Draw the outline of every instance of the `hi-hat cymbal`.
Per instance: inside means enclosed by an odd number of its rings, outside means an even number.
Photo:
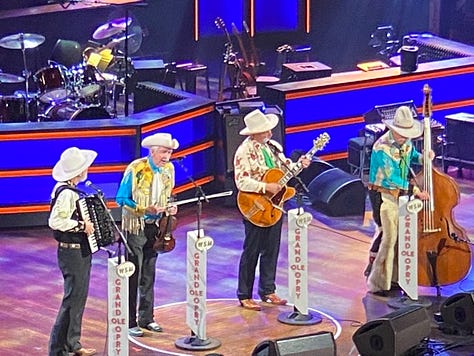
[[[104,39],[117,34],[125,30],[126,26],[130,25],[133,19],[129,17],[127,18],[129,19],[123,18],[114,19],[100,26],[94,31],[93,36],[94,39],[99,40]]]
[[[24,82],[25,80],[23,77],[11,74],[3,73],[0,72],[0,83],[17,83]]]
[[[0,46],[4,48],[11,49],[29,49],[34,48],[40,45],[45,41],[45,37],[41,35],[37,34],[27,33],[21,33],[3,37],[0,41]]]

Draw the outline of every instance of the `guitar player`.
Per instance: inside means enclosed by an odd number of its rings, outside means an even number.
[[[286,188],[275,181],[265,181],[264,176],[269,170],[277,168],[282,170],[291,169],[295,164],[283,154],[281,145],[272,139],[272,129],[277,126],[279,118],[273,114],[264,114],[258,109],[251,112],[244,117],[245,127],[240,131],[240,135],[247,136],[237,149],[234,158],[234,176],[237,188],[241,192],[250,192],[258,195],[273,196],[279,193]],[[282,221],[281,216],[271,225],[267,224],[263,226],[244,216],[243,220],[245,235],[239,266],[237,296],[243,308],[255,311],[261,311],[261,305],[253,299],[253,288],[257,263],[260,257],[260,274],[258,286],[258,295],[264,303],[276,305],[284,305],[288,302],[276,294],[276,287],[275,280],[281,237]],[[304,155],[298,160],[305,169],[312,162]]]

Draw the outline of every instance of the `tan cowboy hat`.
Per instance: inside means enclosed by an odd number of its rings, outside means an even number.
[[[423,127],[420,121],[414,118],[412,112],[409,107],[405,106],[400,106],[396,111],[393,119],[388,119],[383,121],[386,126],[400,135],[407,138],[415,138],[421,136],[423,132]]]
[[[142,143],[142,147],[149,148],[153,147],[154,146],[160,146],[172,149],[176,149],[180,146],[177,140],[172,138],[171,134],[165,133],[158,133],[147,137],[143,139]]]
[[[52,175],[55,180],[59,182],[64,182],[69,180],[79,175],[90,166],[97,156],[97,152],[90,150],[82,150],[76,147],[70,147],[61,154],[60,159],[53,168]]]
[[[278,123],[279,119],[277,115],[273,114],[264,114],[258,109],[257,109],[245,115],[244,120],[246,127],[239,132],[240,135],[248,135],[260,133],[273,129]]]

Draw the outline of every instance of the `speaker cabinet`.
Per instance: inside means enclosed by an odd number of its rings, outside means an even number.
[[[310,201],[315,208],[329,216],[363,215],[365,210],[366,191],[361,179],[354,176],[338,168],[332,168],[322,172],[311,181],[308,187]]]
[[[132,63],[133,65],[133,72],[131,82],[134,83],[145,81],[149,81],[159,83],[171,87],[175,87],[176,83],[176,68],[169,64],[165,64],[162,59],[134,59]]]
[[[223,121],[225,140],[226,166],[227,172],[233,172],[234,168],[233,163],[235,153],[237,148],[246,137],[239,134],[239,133],[245,126],[244,120],[245,114],[240,112],[238,113],[223,114]],[[278,107],[273,107],[269,106],[264,109],[264,114],[275,114],[280,117],[278,124],[272,131],[273,135],[272,139],[282,144],[283,144],[283,127],[281,111]]]
[[[403,354],[408,350],[418,345],[422,340],[430,335],[431,329],[431,319],[427,309],[421,306],[410,306],[398,310],[382,317],[368,322],[359,328],[354,334],[352,338],[361,356],[398,356]]]
[[[301,336],[284,338],[276,340],[267,340],[262,342],[256,346],[252,353],[252,356],[336,356],[336,347],[334,338],[332,332],[319,332],[319,333],[303,335]]]
[[[331,76],[332,72],[332,68],[326,65],[319,62],[302,62],[298,63],[289,63],[283,64],[280,82],[287,82],[307,80]]]
[[[466,113],[460,113],[456,114],[445,116],[446,122],[446,134],[447,148],[446,156],[468,161],[474,161],[474,146],[472,143],[472,137],[474,137],[474,116]]]
[[[441,306],[440,310],[446,330],[451,327],[452,328],[451,333],[460,334],[470,334],[474,329],[474,292],[470,293],[459,293],[448,298]]]
[[[313,157],[311,164],[306,168],[302,170],[298,176],[301,180],[301,181],[307,185],[317,176],[323,172],[330,169],[335,168],[333,165],[316,157]],[[290,183],[294,183],[293,180],[290,180]],[[307,153],[302,151],[302,155],[303,154]],[[294,159],[295,162],[299,159]]]

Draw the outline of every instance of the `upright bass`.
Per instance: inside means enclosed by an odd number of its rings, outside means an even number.
[[[423,182],[423,189],[428,192],[430,196],[429,200],[423,201],[423,209],[419,212],[418,219],[418,283],[422,286],[436,287],[439,295],[439,286],[456,283],[466,276],[469,271],[471,262],[471,253],[465,230],[457,224],[454,218],[453,210],[459,202],[460,196],[459,188],[454,179],[432,167],[432,162],[428,155],[431,150],[431,112],[432,108],[431,99],[431,88],[426,83],[423,88],[424,98],[423,106],[424,126],[423,169],[416,178],[417,182]]]

